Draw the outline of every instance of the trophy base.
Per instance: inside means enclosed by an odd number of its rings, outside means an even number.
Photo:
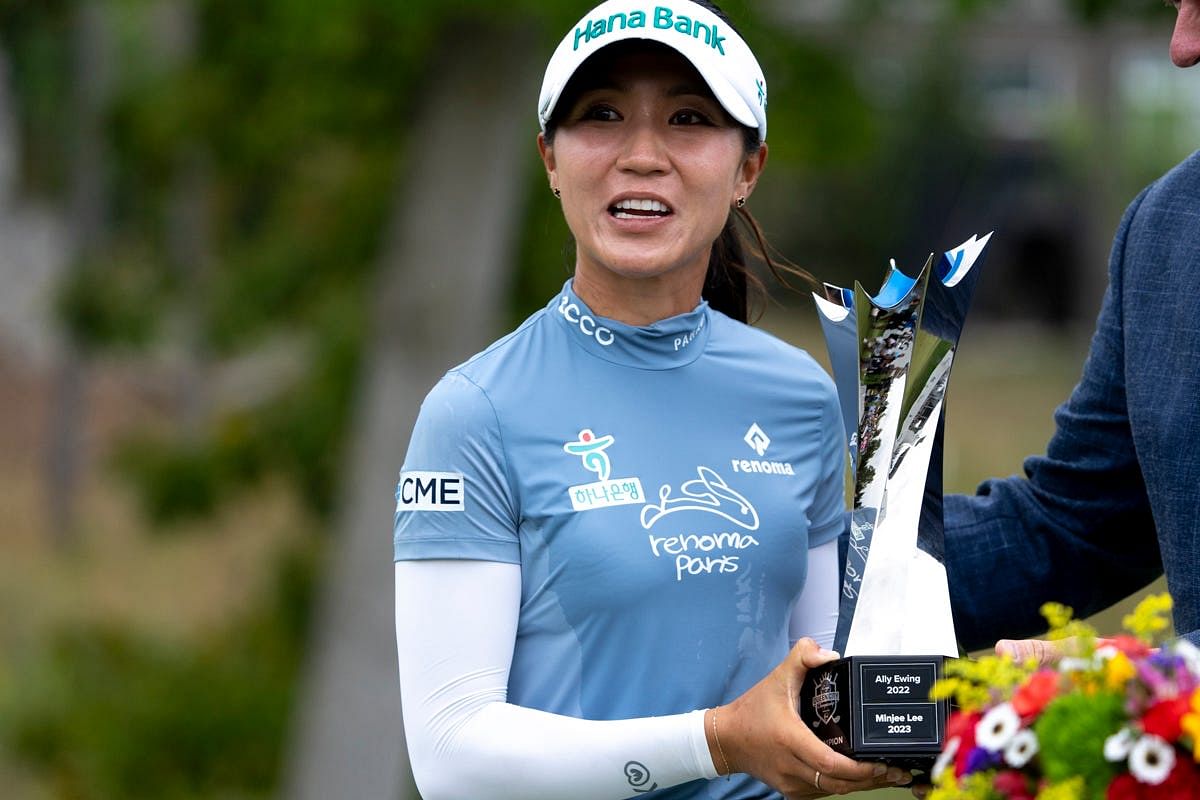
[[[943,656],[850,656],[809,671],[800,692],[799,711],[802,720],[816,736],[833,749],[857,760],[882,761],[898,767],[928,771],[941,751],[944,740],[948,708],[948,700],[930,701],[929,693],[935,681],[942,676]]]

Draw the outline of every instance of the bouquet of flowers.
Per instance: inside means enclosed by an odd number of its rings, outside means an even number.
[[[1050,638],[1062,640],[1065,655],[1055,667],[1039,666],[1036,661],[1017,663],[1007,656],[948,662],[944,679],[934,686],[934,697],[953,697],[958,705],[947,725],[946,745],[933,770],[931,800],[1181,800],[1200,796],[1200,650],[1182,640],[1155,648],[1168,629],[1169,595],[1148,596],[1123,622],[1128,634],[1102,640],[1090,627],[1071,619],[1071,609],[1049,603],[1041,610],[1051,624]]]

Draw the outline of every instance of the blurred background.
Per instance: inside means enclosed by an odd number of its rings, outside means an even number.
[[[571,272],[571,243],[535,154],[535,99],[544,63],[560,35],[592,4],[559,0],[0,0],[0,797],[7,799],[414,798],[404,752],[395,675],[390,536],[394,481],[420,400],[445,369],[475,352],[546,302]],[[890,256],[906,267],[977,232],[998,231],[963,341],[948,404],[947,489],[969,492],[984,476],[1013,474],[1052,432],[1051,412],[1075,383],[1105,281],[1108,248],[1123,207],[1139,189],[1200,144],[1200,76],[1172,69],[1166,51],[1175,11],[1153,0],[730,0],[724,4],[755,48],[771,84],[771,166],[751,205],[777,249],[825,281],[877,283]],[[810,300],[778,289],[761,324],[824,358]],[[1114,630],[1119,611],[1098,623]]]

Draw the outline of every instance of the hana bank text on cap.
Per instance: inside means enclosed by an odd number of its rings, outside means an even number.
[[[760,140],[766,140],[767,87],[761,68],[745,41],[722,20],[706,8],[687,0],[652,3],[623,0],[608,0],[593,9],[566,35],[553,54],[547,67],[539,99],[539,123],[544,130],[567,83],[582,64],[603,47],[623,40],[640,39],[658,42],[677,51],[695,67],[724,109],[739,123],[758,130]]]

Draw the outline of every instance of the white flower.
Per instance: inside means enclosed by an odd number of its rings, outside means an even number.
[[[1066,673],[1083,672],[1093,668],[1093,660],[1077,657],[1063,657],[1058,663],[1059,672]]]
[[[1004,750],[1004,761],[1010,766],[1018,769],[1025,766],[1038,751],[1039,747],[1037,737],[1031,729],[1022,729],[1012,738]]]
[[[1134,742],[1133,732],[1128,728],[1123,728],[1116,733],[1108,737],[1105,741],[1103,753],[1106,760],[1113,762],[1123,761],[1128,757]]]
[[[1019,716],[1011,704],[1006,702],[993,707],[981,718],[976,727],[976,744],[985,749],[994,752],[1001,750],[1007,745],[1020,728],[1020,720]]]
[[[1189,671],[1194,675],[1200,675],[1200,649],[1187,640],[1181,639],[1175,642],[1172,647],[1174,653],[1182,657]]]
[[[961,737],[955,737],[946,743],[944,750],[939,755],[936,760],[930,774],[931,779],[936,783],[946,769],[952,767],[956,756],[961,744]]]
[[[1106,645],[1096,649],[1094,656],[1099,665],[1110,660],[1120,651],[1112,645]]]
[[[1175,764],[1175,752],[1172,746],[1162,738],[1152,734],[1147,734],[1139,738],[1130,751],[1128,762],[1131,774],[1142,783],[1153,785],[1161,784],[1169,775]]]

